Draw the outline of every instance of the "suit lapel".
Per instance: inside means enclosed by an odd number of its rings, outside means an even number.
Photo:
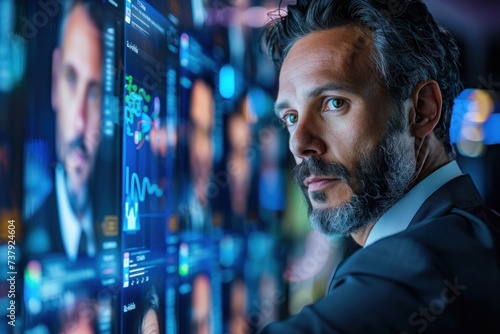
[[[419,209],[411,221],[409,226],[416,224],[424,220],[430,219],[442,216],[451,211],[453,207],[463,210],[471,209],[482,205],[483,201],[478,191],[469,175],[462,175],[445,184],[430,196]]]

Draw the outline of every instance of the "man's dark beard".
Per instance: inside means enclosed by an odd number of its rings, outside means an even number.
[[[327,235],[340,235],[345,236],[357,232],[361,228],[373,223],[398,201],[403,197],[414,177],[416,163],[413,140],[405,136],[401,135],[402,131],[389,130],[381,145],[360,159],[355,170],[356,175],[352,175],[344,166],[338,163],[327,163],[316,157],[306,159],[293,169],[294,180],[303,191],[308,205],[308,214],[312,227]],[[334,208],[314,209],[303,182],[309,175],[334,177],[339,179],[350,187],[353,192],[350,202]],[[312,199],[319,202],[326,202],[327,198],[325,192],[316,192],[311,194]]]
[[[75,151],[79,151],[79,155],[80,153],[86,160],[90,159],[88,146],[84,139],[82,135],[76,138],[70,142],[68,150],[66,154],[69,155],[69,154],[74,152]],[[65,163],[65,169],[71,168],[76,169],[79,174],[81,171],[79,166],[72,166]],[[64,163],[65,159],[63,159]]]
[[[90,202],[89,190],[91,182],[89,181],[83,190],[84,194],[78,197],[72,190],[68,185],[68,177],[67,172],[65,169],[64,172],[65,186],[68,197],[69,203],[72,209],[76,216],[81,217],[89,206]]]

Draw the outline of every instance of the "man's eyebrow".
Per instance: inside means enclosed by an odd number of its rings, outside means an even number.
[[[344,85],[340,85],[336,83],[327,83],[323,85],[315,88],[306,94],[306,98],[309,99],[313,98],[322,94],[325,92],[334,91],[353,91],[353,89],[349,86]],[[287,100],[274,104],[274,112],[278,117],[280,112],[282,109],[290,108],[290,103]]]
[[[279,117],[279,114],[282,109],[285,109],[290,107],[290,105],[287,100],[278,103],[275,103],[274,107],[274,111],[277,116]]]
[[[100,81],[96,80],[91,80],[88,85],[90,87],[94,88],[94,87],[100,90],[102,89],[102,83]]]
[[[77,72],[75,66],[71,63],[62,63],[61,65],[62,71],[65,75],[66,74],[69,72],[73,73],[73,74],[77,75]]]
[[[325,92],[332,91],[353,91],[353,90],[350,86],[342,85],[338,85],[340,84],[330,82],[318,87],[317,87],[306,94],[306,97],[309,99],[313,98],[322,94]]]

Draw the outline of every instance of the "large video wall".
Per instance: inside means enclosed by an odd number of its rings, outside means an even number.
[[[280,236],[276,228],[285,206],[285,181],[286,140],[280,126],[272,116],[272,91],[249,76],[229,45],[239,33],[237,29],[206,24],[207,9],[202,1],[111,0],[107,1],[45,1],[42,5],[28,1],[17,3],[10,16],[24,18],[12,30],[24,43],[25,71],[19,84],[7,100],[9,107],[18,101],[21,136],[16,136],[12,148],[19,152],[13,163],[21,169],[18,177],[11,181],[19,204],[18,215],[11,218],[16,222],[15,265],[16,293],[0,297],[2,305],[15,302],[15,327],[1,321],[0,332],[50,333],[248,333],[279,317],[283,304],[270,302],[270,291],[283,297]],[[2,207],[12,207],[10,199],[2,202]]]

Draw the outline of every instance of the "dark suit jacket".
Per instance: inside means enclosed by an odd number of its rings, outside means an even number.
[[[26,238],[24,242],[26,251],[30,256],[50,253],[51,254],[65,254],[60,227],[60,222],[55,189],[52,191],[44,202],[27,222],[27,231]]]
[[[448,182],[425,201],[405,231],[378,241],[356,252],[339,266],[331,283],[327,296],[285,321],[272,324],[263,329],[263,333],[461,333],[500,333],[500,218],[482,205],[482,200],[470,177],[465,175]]]
[[[56,192],[55,187],[44,202],[27,222],[26,237],[24,240],[24,248],[28,258],[41,258],[47,255],[66,255],[61,230],[61,221],[59,216]],[[101,243],[101,235],[97,233],[98,229],[96,225],[96,211],[94,208],[94,213],[93,220],[95,244],[97,248],[96,251],[100,251],[99,247]]]

